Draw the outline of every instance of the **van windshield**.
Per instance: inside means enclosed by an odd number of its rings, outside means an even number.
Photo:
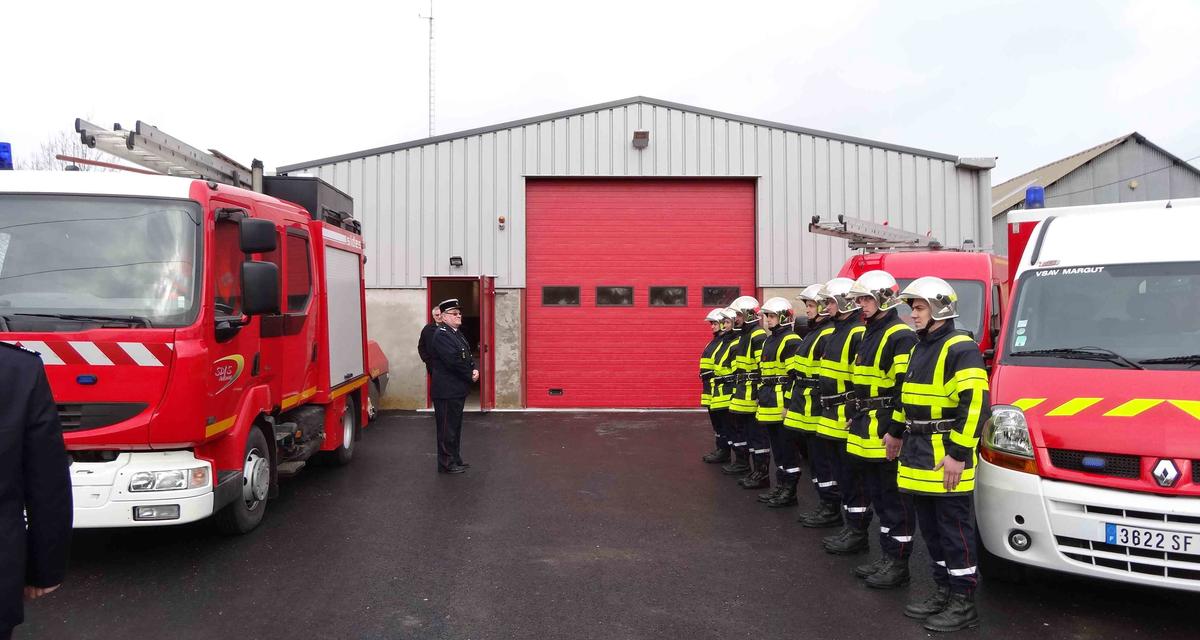
[[[959,279],[950,279],[945,280],[959,296],[958,307],[959,317],[955,319],[955,325],[957,329],[968,331],[976,341],[981,340],[980,332],[982,325],[984,306],[984,287],[982,281]],[[897,307],[901,319],[912,326],[911,309],[907,304],[901,303]],[[913,281],[912,277],[896,279],[902,292]]]
[[[1085,368],[1200,368],[1200,262],[1182,262],[1038,269],[1022,275],[1010,321],[1003,357],[1004,364]]]
[[[197,202],[130,197],[0,194],[0,315],[11,330],[42,330],[46,324],[62,325],[62,321],[85,323],[125,322],[139,326],[186,326],[196,318],[201,211]]]

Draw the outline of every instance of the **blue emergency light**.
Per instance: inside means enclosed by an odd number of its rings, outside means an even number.
[[[1032,185],[1026,188],[1025,201],[1025,209],[1039,209],[1045,207],[1045,202],[1044,187],[1037,185]]]
[[[0,142],[0,170],[12,170],[14,169],[10,143]]]

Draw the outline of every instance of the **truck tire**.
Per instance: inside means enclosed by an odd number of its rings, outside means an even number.
[[[379,389],[378,382],[373,380],[368,387],[367,403],[368,423],[374,422],[377,417],[379,404],[381,395]]]
[[[264,516],[267,504],[272,464],[266,438],[261,429],[253,427],[248,435],[243,463],[243,485],[242,496],[225,507],[215,515],[214,519],[217,527],[221,532],[231,535],[241,535],[253,530],[260,524]]]
[[[348,465],[352,461],[355,448],[355,442],[358,435],[360,418],[357,403],[353,397],[347,397],[340,420],[340,424],[342,428],[342,444],[336,449],[330,452],[329,458],[332,463],[338,466]]]
[[[977,544],[979,559],[979,569],[984,579],[993,579],[1003,583],[1016,584],[1022,584],[1026,582],[1028,575],[1028,568],[1024,565],[1009,560],[996,555],[991,552],[985,547],[981,536],[977,536]]]

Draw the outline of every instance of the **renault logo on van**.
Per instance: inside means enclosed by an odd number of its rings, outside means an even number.
[[[1170,460],[1164,459],[1160,459],[1157,463],[1152,473],[1157,483],[1162,487],[1173,487],[1179,477],[1179,472],[1175,464]]]

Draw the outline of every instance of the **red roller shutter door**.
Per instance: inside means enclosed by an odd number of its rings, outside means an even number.
[[[701,295],[705,286],[737,286],[743,295],[755,294],[755,187],[752,180],[531,179],[527,181],[526,397],[528,406],[548,408],[691,408],[699,406],[698,357],[710,336]],[[686,286],[686,307],[649,306],[650,287]],[[601,286],[633,287],[633,306],[597,306],[596,289]],[[543,287],[579,287],[578,306],[543,305]]]

